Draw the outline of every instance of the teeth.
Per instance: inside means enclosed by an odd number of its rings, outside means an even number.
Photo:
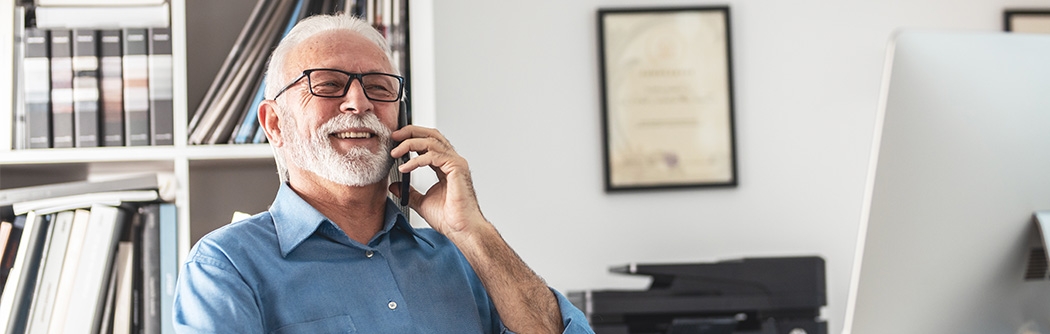
[[[367,132],[339,132],[341,133],[336,133],[335,136],[342,139],[348,139],[352,138],[356,139],[361,138],[368,138],[372,137],[372,134]]]

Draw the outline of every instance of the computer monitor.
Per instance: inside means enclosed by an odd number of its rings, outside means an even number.
[[[910,333],[1050,333],[1050,281],[1026,281],[1023,277],[1028,254],[1026,247],[1034,232],[1033,212],[1050,209],[1050,35],[967,32],[906,31],[895,34],[888,51],[856,255],[843,333],[861,334]]]

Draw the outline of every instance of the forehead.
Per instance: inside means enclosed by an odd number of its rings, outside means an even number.
[[[339,31],[334,30],[319,33],[306,39],[294,48],[289,54],[286,71],[297,73],[310,68],[333,68],[353,72],[383,72],[392,73],[387,56],[379,46],[361,35],[350,31]]]

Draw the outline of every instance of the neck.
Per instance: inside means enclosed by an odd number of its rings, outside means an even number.
[[[335,183],[311,173],[303,171],[290,171],[289,186],[294,191],[308,203],[333,222],[352,239],[366,245],[382,228],[385,216],[386,194],[386,187],[384,182],[358,187],[344,185]]]

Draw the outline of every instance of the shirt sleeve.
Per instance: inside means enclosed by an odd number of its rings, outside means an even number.
[[[556,290],[550,289],[556,297],[560,311],[564,327],[563,334],[594,334],[593,330],[588,323],[585,314],[571,303],[566,297]],[[517,334],[508,329],[500,322],[500,333],[503,334]]]
[[[563,334],[583,334],[587,333],[592,334],[594,333],[593,329],[589,325],[585,314],[571,303],[566,297],[556,290],[551,289],[557,299],[561,314],[564,328]]]
[[[176,333],[263,333],[261,313],[250,288],[236,271],[226,262],[197,254],[184,264],[178,279],[174,299],[173,317]]]

